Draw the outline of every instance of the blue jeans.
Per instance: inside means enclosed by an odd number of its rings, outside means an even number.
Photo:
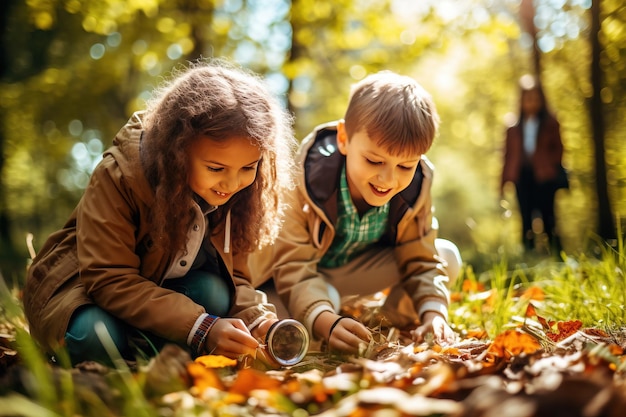
[[[85,361],[96,361],[109,366],[114,365],[96,331],[96,324],[101,323],[111,338],[115,349],[126,359],[133,359],[139,354],[146,356],[154,356],[168,341],[155,335],[134,328],[95,304],[82,306],[74,312],[68,326],[65,336],[65,341],[72,365]],[[200,305],[204,307],[208,313],[219,316],[226,316],[231,306],[231,295],[228,285],[223,278],[209,272],[200,270],[193,270],[181,278],[165,280],[163,287],[184,294]],[[166,311],[159,314],[167,314]]]

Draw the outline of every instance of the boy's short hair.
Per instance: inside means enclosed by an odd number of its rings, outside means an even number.
[[[439,124],[439,117],[431,95],[418,83],[414,79],[388,71],[383,71],[370,75],[354,85],[351,90],[350,99],[344,118],[346,131],[349,140],[356,132],[365,131],[371,139],[394,155],[423,154],[431,147]]]

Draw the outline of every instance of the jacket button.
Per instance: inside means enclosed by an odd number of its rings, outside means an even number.
[[[180,262],[180,266],[185,267],[187,265],[187,261],[185,260],[181,260]]]

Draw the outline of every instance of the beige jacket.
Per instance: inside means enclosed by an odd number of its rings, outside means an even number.
[[[134,115],[115,137],[112,147],[104,153],[103,159],[93,172],[90,182],[76,208],[63,228],[51,235],[40,250],[29,270],[24,290],[24,307],[32,335],[50,354],[62,345],[71,314],[82,305],[94,303],[133,326],[185,346],[192,328],[205,309],[184,295],[160,287],[164,279],[184,276],[188,272],[204,238],[207,225],[199,206],[195,208],[196,220],[189,232],[186,255],[153,244],[153,238],[147,221],[154,194],[144,175],[140,159],[140,145],[143,130],[140,113]],[[233,307],[229,314],[241,318],[251,329],[261,318],[274,316],[275,310],[272,305],[262,304],[264,296],[251,286],[247,265],[247,255],[234,253],[228,247],[230,229],[217,224],[210,238],[232,280],[230,287]]]
[[[337,216],[337,197],[340,174],[345,160],[336,147],[336,121],[319,126],[303,140],[296,159],[303,172],[299,177],[297,188],[290,193],[284,226],[275,245],[262,251],[250,255],[249,264],[255,287],[273,277],[278,293],[292,316],[303,323],[311,323],[322,307],[333,310],[324,278],[318,272],[318,263],[333,241]],[[416,312],[421,315],[426,309],[447,313],[449,294],[446,285],[448,279],[441,259],[437,255],[434,244],[437,233],[432,211],[431,189],[433,174],[433,168],[428,159],[423,156],[412,184],[391,200],[388,228],[379,245],[394,248],[399,269],[403,276],[402,285],[412,299]]]

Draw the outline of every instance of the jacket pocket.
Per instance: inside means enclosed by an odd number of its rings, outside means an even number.
[[[61,244],[57,244],[30,267],[24,289],[24,307],[26,315],[31,322],[37,322],[47,304],[56,293],[61,286],[78,277],[78,259],[73,246]]]

